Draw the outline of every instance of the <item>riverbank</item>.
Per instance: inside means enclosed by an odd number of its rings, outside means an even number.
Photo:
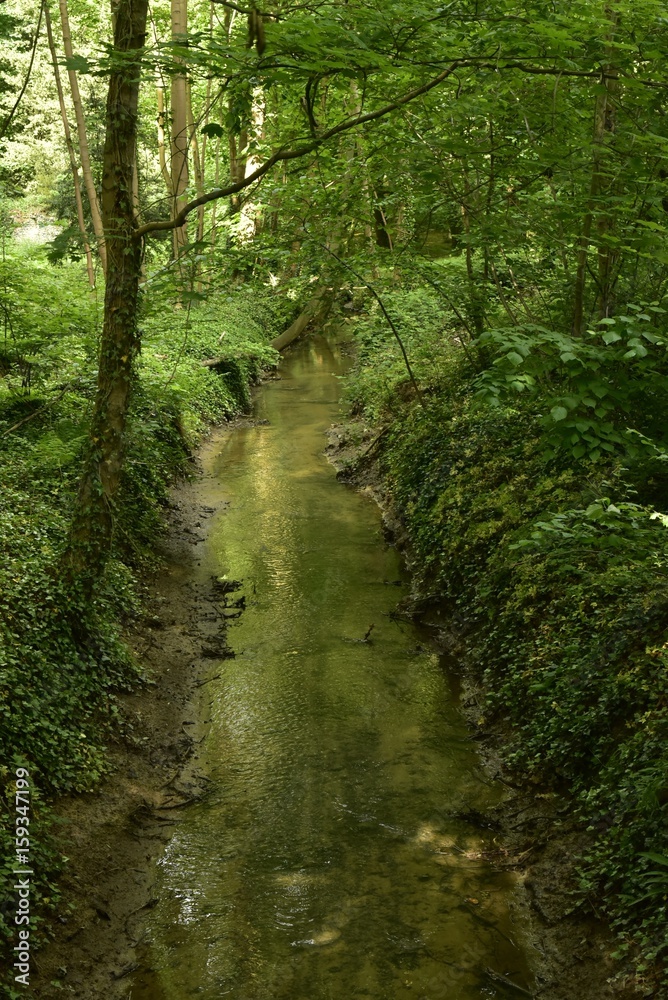
[[[486,693],[467,660],[466,636],[454,629],[450,609],[420,592],[417,561],[403,517],[393,502],[380,462],[377,431],[362,420],[349,420],[330,429],[326,453],[343,481],[372,496],[381,511],[386,534],[400,549],[413,575],[415,589],[398,613],[427,626],[452,675],[454,689],[459,692],[459,705],[489,779],[504,784],[506,792],[500,804],[474,818],[481,828],[494,831],[495,848],[486,856],[493,865],[516,872],[525,891],[537,988],[534,997],[549,1000],[635,1000],[642,996],[656,996],[640,983],[631,967],[624,969],[612,955],[620,945],[606,920],[578,904],[576,864],[593,841],[574,816],[574,800],[535,775],[524,779],[505,765],[504,752],[513,737],[507,723],[486,718],[488,707]]]
[[[346,392],[353,420],[346,432],[349,472],[361,484],[367,475],[382,485],[399,539],[411,553],[415,592],[408,613],[435,606],[444,608],[446,641],[454,646],[483,693],[474,715],[481,735],[489,725],[502,727],[504,761],[516,784],[536,783],[568,800],[567,814],[583,834],[574,864],[574,906],[608,919],[617,939],[613,953],[622,982],[629,976],[642,994],[655,997],[666,993],[666,801],[668,543],[664,470],[659,450],[626,425],[628,409],[596,406],[600,364],[609,365],[606,386],[623,380],[632,352],[599,360],[598,348],[583,348],[580,372],[589,371],[590,389],[583,390],[567,355],[554,361],[558,376],[545,377],[560,335],[548,333],[536,343],[527,332],[489,330],[476,339],[444,296],[391,282],[383,301],[403,335],[401,351],[379,307],[359,302],[352,322],[359,355]],[[593,392],[582,405],[596,409],[564,438],[567,407],[554,405],[555,394],[571,385],[573,394]],[[405,358],[421,391],[417,395]]]
[[[166,840],[177,828],[180,806],[206,793],[205,783],[188,762],[190,748],[202,737],[207,717],[206,682],[212,673],[206,652],[220,652],[217,618],[210,617],[211,580],[198,569],[211,518],[224,502],[224,493],[207,474],[209,460],[235,425],[218,430],[204,446],[195,482],[178,488],[162,553],[167,569],[154,581],[144,623],[127,638],[150,666],[156,685],[124,701],[124,713],[137,720],[135,749],[117,748],[116,767],[122,783],[110,780],[102,786],[100,795],[65,807],[65,818],[78,835],[73,837],[73,862],[65,887],[68,900],[77,903],[77,918],[59,927],[57,941],[40,956],[35,988],[40,999],[61,996],[65,990],[85,1000],[100,996],[125,997],[142,946],[144,916],[157,902],[148,872]],[[532,942],[537,956],[535,969],[541,1000],[599,1000],[637,996],[620,982],[608,983],[615,970],[609,958],[613,943],[599,922],[571,913],[572,857],[582,846],[581,832],[567,819],[568,800],[532,781],[525,787],[511,787],[499,807],[464,818],[494,840],[486,856],[494,868],[519,872],[532,902]],[[505,735],[502,727],[476,725],[481,715],[479,693],[460,679],[462,703],[490,779],[514,780],[502,766],[499,755]],[[330,457],[348,462],[373,442],[373,432],[362,424],[355,432],[334,430]],[[354,480],[357,487],[371,491],[383,510],[388,531],[404,545],[399,520],[393,515],[373,462]],[[435,624],[434,633],[447,653],[459,653],[456,637],[435,618],[435,607],[424,607],[421,615]]]
[[[187,809],[156,875],[158,903],[147,918],[149,935],[140,970],[128,985],[136,998],[179,997],[193,991],[214,997],[226,992],[284,998],[353,994],[362,986],[375,996],[478,996],[495,975],[526,989],[532,981],[526,965],[524,926],[514,875],[486,864],[479,852],[493,840],[468,814],[497,799],[500,791],[482,776],[438,661],[416,629],[398,626],[390,615],[406,582],[395,548],[384,545],[376,506],[337,483],[322,455],[324,431],[336,414],[341,375],[349,365],[336,346],[316,337],[304,343],[285,361],[280,380],[262,388],[256,407],[269,424],[237,431],[222,444],[216,465],[231,502],[210,538],[210,571],[230,573],[241,581],[248,607],[230,635],[238,658],[221,661],[209,686],[211,728],[197,755],[212,780],[208,797]]]
[[[252,385],[276,364],[278,354],[269,344],[299,310],[299,301],[240,285],[228,294],[179,310],[157,291],[145,304],[145,339],[127,435],[127,464],[114,514],[114,544],[105,577],[91,603],[65,589],[57,566],[74,505],[95,388],[98,309],[74,266],[52,267],[35,250],[8,248],[26,312],[40,306],[33,298],[35,272],[48,278],[52,301],[42,309],[44,340],[32,343],[32,382],[22,391],[9,376],[0,384],[0,469],[3,487],[0,503],[0,679],[0,748],[0,863],[6,873],[14,867],[14,777],[19,766],[30,774],[31,954],[38,956],[48,940],[50,923],[71,926],[71,916],[60,894],[67,891],[72,856],[80,850],[94,859],[93,874],[115,868],[85,841],[65,850],[60,841],[62,815],[53,812],[53,801],[64,802],[66,826],[78,826],[78,803],[95,803],[95,789],[121,775],[117,801],[114,792],[98,817],[91,805],[90,829],[105,831],[105,816],[121,816],[129,803],[140,809],[145,788],[150,805],[153,793],[132,761],[153,728],[170,727],[169,696],[149,710],[153,681],[145,675],[145,663],[160,673],[162,665],[151,662],[151,637],[158,634],[156,610],[145,611],[146,583],[157,572],[156,550],[170,506],[169,485],[192,470],[191,453],[211,426],[225,422],[248,407]],[[13,990],[14,894],[10,878],[0,888],[0,964],[4,989]],[[59,328],[58,352],[53,347],[55,315]],[[152,764],[161,767],[156,746]]]
[[[221,439],[234,430],[235,424],[216,430],[200,451],[194,479],[173,489],[167,531],[158,551],[164,567],[152,582],[143,617],[124,637],[147,668],[150,686],[122,699],[122,712],[132,723],[132,741],[120,741],[111,748],[113,772],[95,793],[64,798],[57,806],[62,846],[71,859],[61,883],[62,897],[53,940],[37,957],[31,985],[36,998],[48,1000],[72,994],[80,1000],[95,1000],[103,994],[113,1000],[127,998],[128,978],[137,967],[145,915],[156,903],[152,881],[155,862],[178,825],[180,806],[206,793],[206,786],[191,760],[191,751],[205,733],[207,680],[211,673],[211,659],[205,653],[222,649],[219,622],[209,619],[210,582],[198,575],[199,555],[205,546],[210,520],[224,502],[219,489],[206,474],[208,459],[220,446]],[[537,995],[548,1000],[626,999],[638,995],[606,982],[615,969],[609,957],[613,941],[600,924],[569,913],[573,852],[582,846],[581,838],[564,817],[564,800],[531,784],[531,791],[511,788],[500,807],[476,819],[482,827],[494,829],[498,850],[488,858],[494,866],[519,872],[532,901],[532,943],[539,958]],[[504,734],[489,726],[472,732],[489,777],[509,781],[497,755]],[[388,532],[398,531],[374,472],[369,469],[356,485],[372,493],[383,511]],[[461,706],[473,728],[479,715],[479,692],[463,684]],[[441,631],[441,644],[455,651]],[[328,453],[336,461],[337,444]],[[432,608],[424,616],[432,622]]]
[[[226,654],[225,621],[213,608],[220,608],[220,595],[213,580],[201,568],[201,554],[206,545],[211,518],[226,506],[219,483],[206,471],[224,436],[253,421],[242,417],[212,431],[193,458],[192,477],[172,487],[164,533],[157,542],[155,554],[159,568],[151,577],[140,617],[123,634],[123,640],[144,668],[146,681],[138,690],[119,698],[120,713],[125,722],[123,735],[109,745],[109,774],[92,793],[66,796],[56,801],[54,809],[59,846],[69,859],[59,885],[61,896],[50,943],[40,950],[33,965],[32,994],[41,1000],[71,995],[80,1000],[127,998],[128,978],[136,969],[146,913],[156,904],[153,888],[154,864],[180,822],[180,811],[206,794],[206,782],[193,761],[193,752],[206,732],[207,690],[216,657]]]

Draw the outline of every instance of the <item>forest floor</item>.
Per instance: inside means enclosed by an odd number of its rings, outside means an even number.
[[[221,490],[203,472],[207,456],[239,421],[215,431],[199,452],[194,479],[174,487],[166,532],[157,549],[164,566],[149,584],[143,617],[124,636],[145,667],[151,682],[137,693],[121,697],[127,730],[109,750],[111,772],[96,793],[64,797],[55,807],[62,828],[61,845],[70,860],[61,882],[62,900],[52,942],[40,952],[33,964],[32,993],[39,1000],[76,996],[80,1000],[119,1000],[128,996],[129,977],[137,967],[137,949],[143,942],[145,915],[157,903],[153,893],[154,865],[179,821],[179,810],[204,793],[204,780],[192,762],[193,750],[205,731],[205,685],[224,642],[220,621],[209,615],[212,582],[199,567],[211,516],[224,502]],[[508,795],[490,814],[467,818],[495,831],[496,850],[489,856],[490,863],[517,871],[528,895],[538,1000],[630,1000],[639,996],[610,957],[616,943],[601,920],[572,911],[573,859],[584,846],[583,834],[570,817],[570,801],[534,784],[520,784],[502,768],[499,751],[505,737],[502,726],[478,724],[483,694],[465,675],[460,679],[462,708],[489,774],[507,785]],[[376,466],[369,460],[344,478],[373,495],[381,508],[388,533],[405,552],[401,526],[388,505]],[[372,431],[350,436],[344,426],[332,429],[327,453],[334,466],[347,467],[372,441]],[[425,617],[435,624],[434,633],[443,651],[454,661],[460,651],[458,639],[447,630],[447,618],[431,607]]]

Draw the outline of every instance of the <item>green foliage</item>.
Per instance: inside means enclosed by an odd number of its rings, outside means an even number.
[[[505,759],[522,774],[534,772],[572,792],[583,824],[591,830],[591,846],[580,862],[581,894],[605,911],[627,945],[640,949],[639,972],[654,968],[665,960],[668,839],[665,820],[668,781],[668,509],[640,502],[636,490],[646,493],[664,437],[659,415],[664,405],[663,338],[657,331],[637,343],[630,327],[650,330],[648,319],[609,323],[583,341],[537,329],[494,330],[466,351],[448,329],[454,320],[433,295],[421,332],[409,319],[427,293],[394,289],[385,298],[418,364],[424,350],[421,382],[430,388],[423,407],[400,389],[406,377],[374,306],[358,320],[359,358],[348,394],[354,409],[385,424],[380,461],[395,506],[406,524],[421,593],[447,601],[454,623],[466,637],[470,661],[485,679],[489,714],[507,719],[512,728]],[[619,421],[619,443],[589,458],[554,436],[565,415],[549,413],[577,384],[597,433],[606,422]],[[623,420],[633,421],[648,443],[630,447]],[[597,414],[584,400],[585,391],[597,399],[614,400],[614,406]],[[518,372],[531,377],[519,390],[512,382]],[[598,397],[591,384],[606,386]],[[620,340],[603,337],[614,329]],[[634,464],[624,471],[620,457]]]
[[[48,804],[40,793],[39,787],[31,784],[30,795],[30,854],[35,872],[39,872],[39,877],[31,879],[31,946],[39,947],[46,939],[44,928],[45,919],[57,912],[60,896],[57,878],[62,869],[65,860],[59,852],[53,834],[53,819]],[[0,954],[4,951],[9,954],[16,942],[16,927],[14,923],[15,897],[9,897],[6,889],[17,881],[14,872],[16,865],[14,834],[16,814],[15,809],[15,781],[16,767],[25,766],[25,759],[17,755],[9,758],[0,766],[0,930]],[[12,991],[11,987],[5,986],[5,995],[12,1000],[21,995]],[[9,975],[8,982],[13,983],[13,975]]]
[[[239,285],[232,291],[175,310],[166,292],[153,296],[143,314],[144,347],[134,389],[128,439],[128,459],[115,513],[115,551],[92,603],[64,587],[57,568],[72,511],[94,393],[99,313],[80,266],[72,263],[49,264],[42,250],[8,241],[0,268],[0,304],[6,320],[0,387],[0,642],[0,744],[4,763],[18,753],[29,768],[37,802],[32,832],[36,877],[32,899],[38,923],[55,900],[53,881],[60,864],[49,833],[49,812],[40,800],[59,792],[90,790],[108,768],[104,745],[124,729],[116,695],[142,682],[142,672],[121,641],[120,627],[140,611],[141,576],[154,559],[153,546],[173,477],[187,473],[189,452],[209,425],[249,408],[249,388],[277,357],[268,343],[295,307],[259,288]],[[12,793],[9,763],[0,768],[1,856],[6,869],[13,851],[5,821],[6,796]],[[11,883],[3,883],[0,915],[10,903]],[[11,932],[4,917],[0,916],[0,940]],[[212,357],[221,361],[214,369],[200,363]]]
[[[666,311],[656,302],[627,306],[627,314],[601,320],[583,339],[528,324],[510,329],[495,329],[484,332],[477,341],[478,349],[491,355],[491,363],[476,379],[478,397],[494,404],[507,400],[515,393],[540,393],[540,403],[548,413],[543,418],[546,444],[550,458],[560,452],[570,454],[573,459],[597,462],[617,452],[628,459],[655,457],[665,458],[666,430],[668,407],[666,348],[668,344],[663,317]]]

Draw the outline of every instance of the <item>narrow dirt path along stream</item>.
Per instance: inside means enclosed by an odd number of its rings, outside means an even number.
[[[269,423],[235,429],[223,439],[210,472],[219,478],[229,505],[215,520],[201,571],[242,581],[247,610],[230,626],[229,641],[237,657],[219,661],[207,686],[211,719],[197,761],[211,783],[206,800],[184,810],[160,866],[143,972],[134,978],[132,1000],[178,1000],[229,997],[239,1000],[419,1000],[520,996],[532,987],[512,874],[495,871],[479,857],[490,837],[461,817],[498,801],[500,793],[484,775],[438,659],[413,627],[390,619],[405,580],[397,552],[383,542],[378,510],[370,500],[339,483],[323,454],[325,428],[338,417],[339,379],[349,362],[336,344],[316,337],[298,346],[282,364],[280,380],[266,384],[257,396],[256,417]],[[361,641],[372,624],[371,642]]]

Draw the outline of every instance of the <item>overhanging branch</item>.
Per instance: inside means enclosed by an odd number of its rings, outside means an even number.
[[[261,178],[279,162],[300,158],[307,155],[332,138],[351,129],[383,117],[434,89],[446,80],[459,68],[471,67],[501,70],[517,69],[528,74],[569,76],[596,79],[601,79],[602,73],[601,69],[586,71],[559,70],[554,67],[532,66],[515,61],[505,62],[483,62],[478,58],[454,60],[448,67],[425,84],[377,110],[340,123],[304,144],[292,149],[279,149],[246,178],[222,188],[217,188],[189,202],[174,219],[144,224],[135,230],[135,237],[140,238],[153,232],[166,231],[181,227],[192,212],[205,204],[240,192]]]
[[[383,117],[436,87],[446,80],[457,68],[468,65],[469,61],[457,60],[427,83],[379,109],[356,117],[331,128],[318,137],[294,149],[281,149],[277,151],[248,177],[224,188],[215,189],[189,202],[174,219],[145,224],[135,230],[135,236],[141,237],[157,231],[163,231],[181,227],[185,222],[189,214],[197,208],[210,202],[239,192],[261,178],[278,162],[299,158],[308,154],[335,136],[351,129]]]

